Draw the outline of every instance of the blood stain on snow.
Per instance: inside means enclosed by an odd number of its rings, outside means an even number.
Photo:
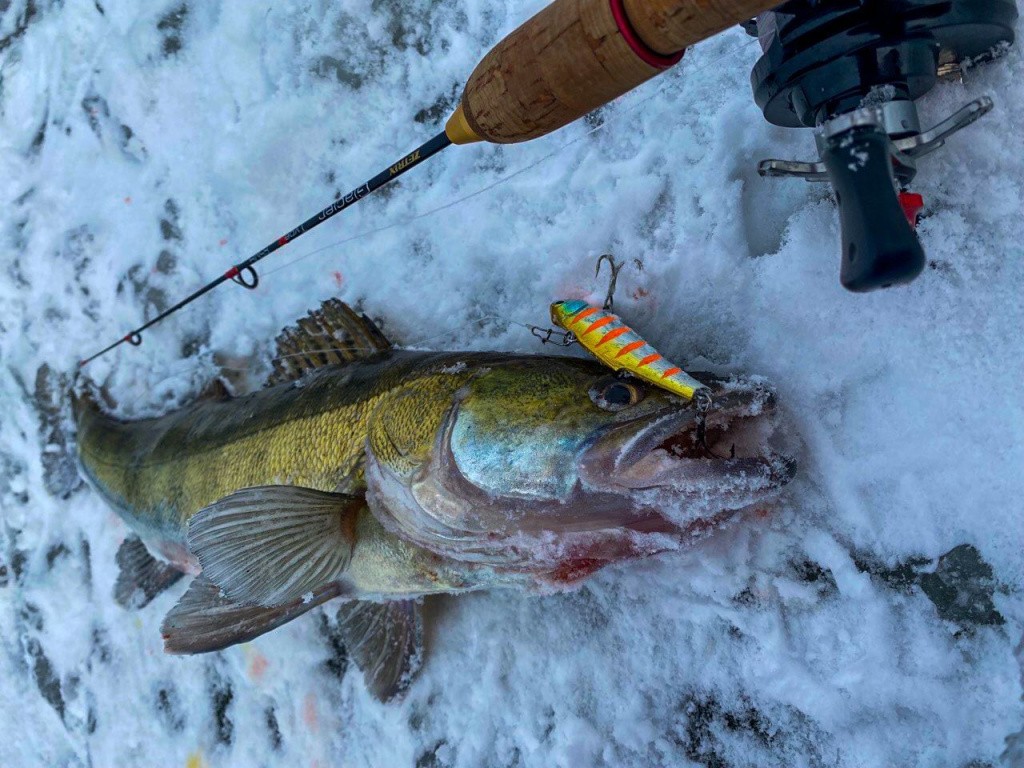
[[[302,720],[312,733],[317,733],[319,728],[317,707],[315,694],[309,692],[303,701],[302,712]]]
[[[248,665],[248,675],[251,680],[255,682],[260,682],[263,678],[269,666],[269,662],[265,656],[257,651],[253,650],[249,656]]]

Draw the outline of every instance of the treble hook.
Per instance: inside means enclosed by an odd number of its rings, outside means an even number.
[[[604,254],[598,258],[596,268],[595,277],[600,275],[602,263],[607,260],[610,266],[611,276],[607,293],[604,303],[603,309],[609,311],[613,309],[614,296],[618,275],[625,262],[615,262],[614,257],[610,254]]]
[[[709,451],[706,441],[706,417],[713,403],[709,390],[705,389],[701,389],[694,393],[694,400],[696,411],[696,435],[698,442],[704,449]]]
[[[722,459],[727,459],[713,452],[707,443],[706,432],[706,422],[707,414],[713,406],[713,399],[709,389],[705,388],[695,391],[694,400],[696,408],[696,435],[698,443],[707,456]],[[731,447],[729,459],[735,459],[736,452],[734,443]]]

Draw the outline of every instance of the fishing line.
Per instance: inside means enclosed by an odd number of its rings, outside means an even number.
[[[387,224],[363,231],[323,246],[293,259],[265,272],[266,277],[282,271],[313,256],[328,250],[432,216],[484,194],[531,170],[566,151],[572,146],[633,115],[646,103],[678,87],[686,78],[704,70],[758,42],[751,40],[737,45],[697,67],[682,71],[675,81],[664,81],[656,90],[597,125],[528,164],[468,194],[421,213],[400,219],[396,219]]]
[[[182,360],[178,362],[190,363],[185,367],[170,370],[163,376],[163,380],[177,376],[184,376],[213,369],[217,372],[229,372],[247,375],[267,372],[263,369],[271,367],[276,363],[309,355],[333,353],[340,350],[335,346],[282,355],[261,359],[257,355],[249,356],[255,362],[245,368],[218,363],[214,358],[217,353],[210,351],[202,353],[200,359]],[[398,350],[422,351],[422,346],[438,339],[456,336],[460,331],[490,321],[506,326],[516,326],[529,330],[538,328],[532,324],[495,314],[487,314],[460,324],[440,333],[417,340],[409,344],[395,346]]]
[[[280,248],[339,213],[438,153],[452,144],[446,133],[442,132],[424,144],[346,195],[337,199],[333,203],[274,241],[244,261],[231,267],[227,272],[205,285],[152,319],[78,364],[80,368],[124,343],[136,346],[142,345],[142,332],[183,308],[228,280],[232,281],[251,291],[258,287],[259,277],[254,265]]]
[[[94,354],[79,361],[78,368],[82,367],[125,343],[135,346],[142,345],[142,333],[229,280],[251,291],[258,287],[260,279],[254,265],[287,244],[359,201],[371,196],[384,186],[452,144],[446,133],[442,132],[366,182],[246,259],[145,323]],[[264,273],[266,277],[288,268],[312,256],[333,248],[428,217],[454,207],[498,187],[557,156],[573,145],[630,116],[646,103],[663,94],[676,83],[669,81],[625,110],[513,172],[468,194],[422,213],[394,221],[381,227],[372,228],[314,250]],[[686,70],[678,79],[701,71],[757,42],[749,41],[737,46],[691,70]],[[521,324],[528,328],[534,328],[528,324]]]

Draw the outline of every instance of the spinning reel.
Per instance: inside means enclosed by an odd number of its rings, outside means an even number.
[[[813,181],[830,181],[836,192],[842,227],[841,283],[850,291],[863,292],[912,281],[925,267],[925,254],[913,229],[924,200],[906,189],[917,173],[916,161],[942,145],[947,137],[976,121],[994,106],[990,98],[977,99],[929,130],[922,132],[915,103],[943,77],[958,76],[962,66],[989,59],[1014,41],[1015,0],[790,0],[743,26],[760,40],[763,52],[751,75],[755,99],[768,121],[782,127],[815,127],[819,162],[764,160],[758,168],[762,176],[791,176]]]

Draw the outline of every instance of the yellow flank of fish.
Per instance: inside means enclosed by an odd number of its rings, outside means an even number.
[[[124,423],[105,416],[93,405],[81,406],[78,421],[79,449],[83,466],[97,489],[162,556],[182,567],[193,567],[185,538],[189,520],[202,508],[243,488],[267,485],[295,485],[322,491],[360,495],[364,493],[363,456],[368,441],[398,472],[412,472],[435,445],[436,432],[458,393],[479,371],[442,355],[435,371],[429,363],[434,354],[393,354],[387,361],[351,366],[333,366],[307,378],[298,386],[279,386],[227,401],[204,401],[161,418]],[[431,553],[388,534],[366,506],[356,516],[358,541],[346,574],[366,594],[424,594],[472,587],[461,567],[449,567]],[[255,681],[266,668],[257,663],[250,670]]]
[[[296,409],[277,419],[267,414],[288,412],[288,403],[247,407],[245,402],[207,403],[176,425],[162,419],[160,440],[148,438],[148,422],[121,423],[105,420],[96,426],[82,425],[81,453],[93,479],[120,504],[131,507],[136,517],[160,528],[181,531],[195,512],[240,488],[279,484],[294,485],[326,491],[362,493],[361,461],[371,414],[385,404],[389,431],[387,448],[396,454],[395,461],[428,450],[433,441],[433,426],[450,405],[452,393],[464,384],[472,373],[425,375],[410,380],[408,388],[383,385],[368,388],[363,397],[339,399],[340,389],[329,379],[308,386],[324,390],[316,408]],[[123,461],[120,456],[133,447],[145,456],[143,461]],[[188,435],[189,450],[181,451],[178,436]],[[216,439],[220,434],[231,434],[231,440]]]
[[[680,367],[667,360],[637,333],[625,324],[621,318],[609,311],[594,307],[581,300],[557,301],[551,305],[551,318],[554,323],[574,335],[578,342],[602,362],[614,370],[625,370],[642,379],[663,389],[687,399],[692,399],[698,390],[707,388],[702,383],[690,376]]]

